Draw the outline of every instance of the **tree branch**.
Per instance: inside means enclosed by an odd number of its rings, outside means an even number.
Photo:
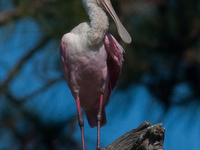
[[[31,16],[36,14],[38,9],[42,9],[45,7],[43,6],[49,5],[47,4],[57,1],[55,0],[34,0],[36,1],[21,2],[17,7],[12,9],[12,10],[0,13],[0,26],[1,26],[11,21],[16,20],[21,17],[26,15]]]
[[[6,23],[19,17],[20,16],[20,12],[19,9],[16,8],[10,11],[0,13],[0,26]]]
[[[138,128],[134,129],[120,137],[111,144],[106,147],[101,149],[102,150],[164,150],[163,146],[164,140],[164,136],[165,128],[161,128],[162,124],[163,123],[159,123],[155,125],[151,125],[151,123],[149,122],[143,122]]]
[[[50,37],[47,37],[45,38],[34,48],[20,60],[12,70],[5,81],[0,85],[0,91],[5,88],[8,84],[18,72],[26,61],[36,52],[40,50],[42,47],[46,45],[46,44],[50,39]]]
[[[23,102],[36,96],[41,93],[46,91],[47,90],[52,86],[62,80],[64,80],[64,77],[59,77],[61,78],[57,78],[49,81],[40,88],[39,88],[31,93],[20,98],[19,97],[21,103],[22,102]]]

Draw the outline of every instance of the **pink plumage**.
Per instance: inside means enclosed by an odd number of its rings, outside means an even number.
[[[117,86],[117,82],[121,71],[123,58],[123,49],[113,36],[106,32],[108,28],[109,24],[107,15],[104,11],[104,9],[110,13],[114,20],[117,25],[118,32],[122,39],[127,43],[131,42],[130,36],[119,20],[111,5],[110,0],[82,0],[84,6],[90,18],[90,22],[85,22],[80,24],[76,27],[70,32],[64,35],[61,41],[60,52],[60,56],[63,70],[65,78],[73,96],[76,102],[78,114],[78,120],[81,131],[82,140],[82,144],[83,150],[85,150],[84,129],[84,123],[82,115],[81,108],[85,111],[88,122],[91,127],[97,126],[97,149],[100,149],[100,127],[101,127],[107,124],[105,109],[109,101],[111,92],[112,92],[113,88]]]
[[[107,125],[106,124],[106,117],[105,108],[109,101],[111,92],[112,92],[113,88],[117,86],[117,82],[121,71],[123,58],[123,54],[124,50],[116,40],[113,36],[108,33],[107,32],[103,40],[104,46],[102,46],[105,50],[107,54],[106,63],[107,67],[106,65],[107,70],[106,71],[107,75],[106,76],[106,80],[103,81],[106,82],[101,85],[105,84],[106,85],[105,90],[106,88],[104,99],[105,99],[103,105],[102,109],[102,113],[101,126]],[[63,70],[65,78],[74,96],[73,87],[71,86],[73,83],[70,78],[70,72],[68,60],[68,53],[67,55],[68,49],[68,45],[66,40],[64,36],[61,41],[60,54],[62,65]],[[97,126],[97,115],[99,106],[98,105],[92,106],[88,105],[83,108],[85,110],[88,121],[90,126],[93,127]],[[85,101],[85,97],[83,94],[83,97],[80,97],[80,102]],[[85,95],[89,95],[94,91],[89,91],[88,93],[84,93]],[[93,96],[92,98],[91,96],[91,101],[95,101]],[[85,88],[84,86],[82,87],[78,84],[76,85],[81,87],[78,88]],[[98,96],[97,97],[98,102],[99,100],[100,92]],[[97,87],[93,90],[100,88],[101,87]],[[96,78],[100,78],[98,74]],[[95,86],[95,83],[91,83],[94,84]],[[89,102],[92,103],[94,102]]]

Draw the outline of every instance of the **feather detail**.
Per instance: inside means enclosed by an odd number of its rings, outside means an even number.
[[[123,54],[124,50],[114,37],[111,34],[107,33],[106,34],[103,40],[105,48],[106,48],[108,54],[107,59],[107,63],[109,75],[110,92],[111,93],[113,89],[113,88],[117,86],[118,79],[121,71],[123,58]]]

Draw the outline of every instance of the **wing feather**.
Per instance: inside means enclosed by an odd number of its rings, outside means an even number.
[[[118,81],[122,66],[123,58],[123,54],[124,50],[114,37],[111,34],[107,33],[106,34],[103,41],[108,54],[107,58],[107,62],[109,77],[109,82],[108,82],[110,89],[110,93],[112,92],[113,88],[117,86]]]

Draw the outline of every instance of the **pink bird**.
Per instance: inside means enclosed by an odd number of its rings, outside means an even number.
[[[121,70],[123,58],[123,49],[113,36],[108,33],[107,32],[109,25],[108,17],[105,12],[106,11],[109,13],[115,22],[120,36],[125,43],[131,43],[131,38],[129,34],[126,30],[121,23],[114,10],[111,4],[110,0],[82,0],[82,2],[90,19],[90,22],[85,22],[80,24],[74,28],[71,32],[64,35],[61,41],[60,55],[63,69],[64,75],[72,94],[75,99],[77,107],[78,115],[78,120],[81,131],[82,142],[82,146],[83,150],[85,150],[84,129],[84,123],[82,115],[81,108],[85,111],[88,122],[91,127],[97,126],[97,149],[100,149],[100,127],[104,126],[107,122],[106,117],[105,108],[109,101],[110,95],[114,87],[116,87],[119,76]]]

